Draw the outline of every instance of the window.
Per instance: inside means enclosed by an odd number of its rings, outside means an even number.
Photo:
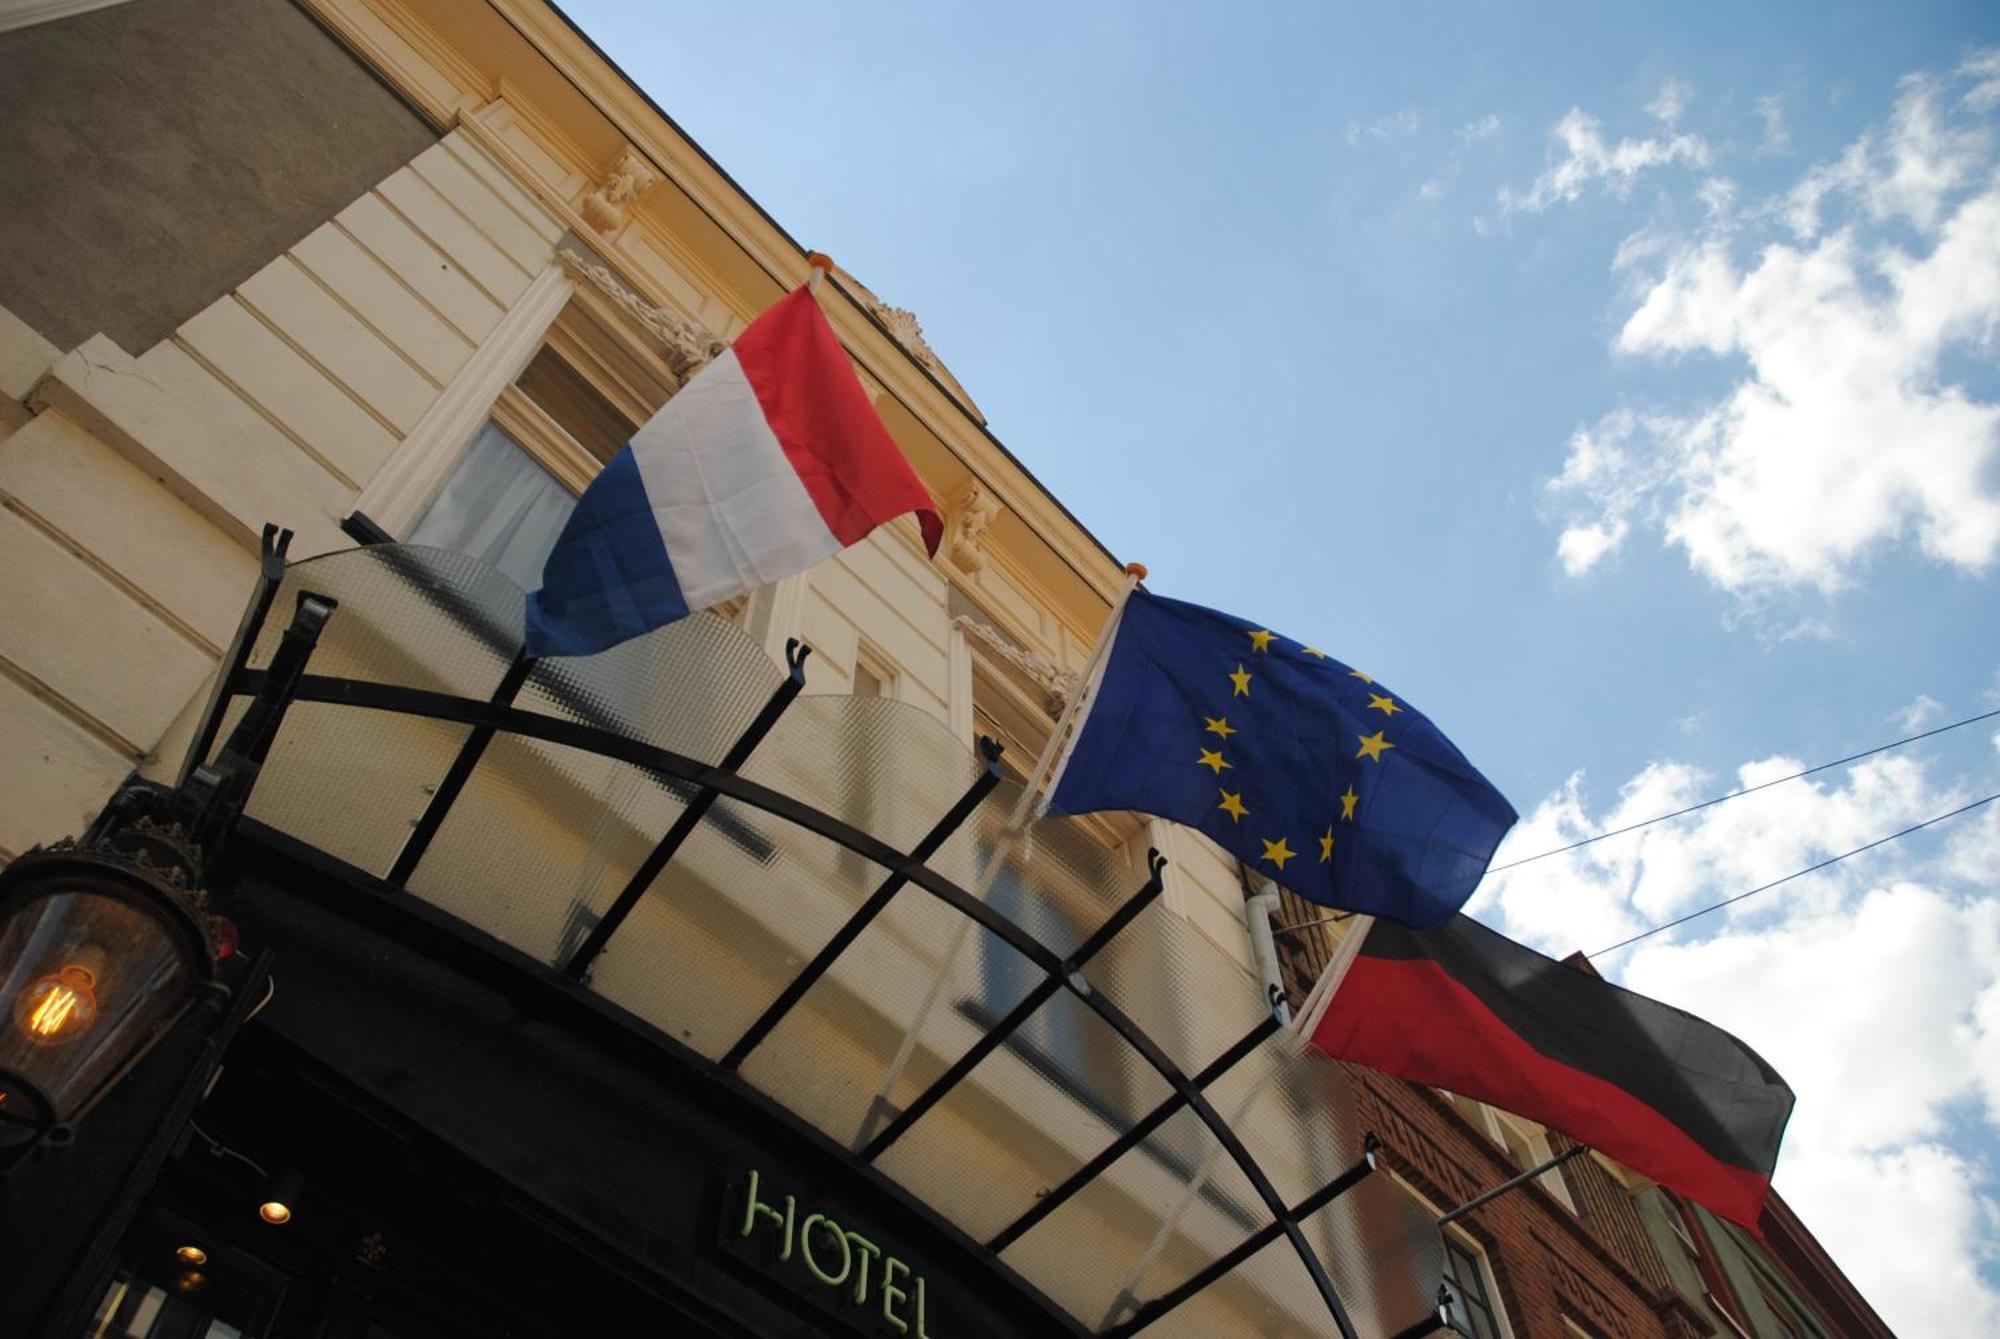
[[[1120,1044],[1081,1001],[1065,990],[1056,992],[1014,1035],[1014,1042],[1030,1062],[1050,1074],[1087,1105],[1101,1111],[1122,1112],[1125,1101],[1120,1069],[1111,1051]],[[1017,865],[1003,873],[988,894],[988,904],[1061,953],[1084,939],[1084,927],[1077,916],[1023,877],[1025,870]],[[989,935],[982,965],[982,1012],[993,1022],[1006,1014],[1042,977],[1042,972]]]
[[[1474,1339],[1512,1339],[1513,1332],[1509,1327],[1494,1278],[1482,1246],[1457,1225],[1440,1224],[1445,1252],[1442,1281],[1445,1318],[1458,1333]],[[1376,1173],[1387,1176],[1434,1217],[1443,1211],[1391,1169]]]
[[[863,698],[898,698],[897,683],[899,675],[886,658],[865,644],[858,647],[851,675],[851,694]]]
[[[1545,1129],[1538,1124],[1502,1111],[1467,1097],[1439,1089],[1471,1124],[1507,1152],[1509,1158],[1520,1171],[1528,1171],[1550,1160],[1555,1154]],[[1573,1213],[1577,1209],[1559,1167],[1536,1177],[1535,1183]]]
[[[1447,1232],[1445,1241],[1446,1255],[1446,1306],[1450,1322],[1471,1339],[1505,1339],[1482,1251],[1454,1233]]]
[[[502,571],[526,591],[539,587],[542,566],[575,506],[577,498],[534,459],[497,422],[489,422],[482,427],[456,469],[408,535],[408,542],[466,553],[479,558]]]
[[[644,401],[619,385],[575,328],[580,320],[573,307],[564,311],[513,384],[501,391],[490,415],[408,534],[408,541],[470,554],[498,568],[526,590],[539,586],[542,566],[583,488],[631,437],[647,410]]]

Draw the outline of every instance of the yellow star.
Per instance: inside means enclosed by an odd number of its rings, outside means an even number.
[[[1405,709],[1397,705],[1392,698],[1382,695],[1371,693],[1368,708],[1380,710],[1387,716],[1392,716]]]
[[[1262,841],[1264,849],[1262,858],[1272,861],[1281,872],[1287,860],[1293,857],[1297,854],[1289,849],[1283,837],[1274,842],[1267,840]]]
[[[1374,735],[1359,736],[1360,748],[1356,758],[1365,757],[1379,762],[1385,750],[1395,748],[1394,744],[1385,741],[1382,731],[1377,731]]]
[[[1344,821],[1353,821],[1355,817],[1355,809],[1358,802],[1358,796],[1350,783],[1345,793],[1339,797],[1342,807],[1340,818]]]
[[[1220,791],[1223,800],[1217,807],[1230,814],[1233,821],[1238,821],[1249,812],[1242,802],[1241,793],[1229,793],[1226,789]]]
[[[1370,675],[1357,669],[1351,669],[1349,672],[1350,677],[1355,677],[1362,680],[1365,683],[1372,685],[1374,681]]]
[[[1234,685],[1233,696],[1248,696],[1250,683],[1252,676],[1239,664],[1235,672],[1228,676]]]
[[[1208,718],[1204,717],[1206,724],[1205,728],[1207,732],[1214,733],[1225,740],[1231,735],[1238,732],[1235,728],[1230,726],[1225,718]]]
[[[1302,648],[1302,653],[1322,660],[1327,658],[1327,654],[1319,649],[1310,646]]]
[[[1248,633],[1253,643],[1253,650],[1257,652],[1268,653],[1269,644],[1273,640],[1274,634],[1268,630],[1255,630]]]
[[[1331,824],[1326,833],[1319,839],[1321,850],[1320,863],[1330,862],[1334,840],[1334,831]]]
[[[1219,751],[1201,749],[1198,764],[1210,767],[1215,774],[1219,775],[1220,771],[1234,766],[1225,761]]]

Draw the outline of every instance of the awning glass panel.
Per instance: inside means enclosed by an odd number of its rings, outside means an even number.
[[[1361,1334],[1394,1335],[1432,1315],[1442,1264],[1436,1227],[1411,1195],[1367,1167],[1349,1079],[1269,1023],[1250,973],[1161,899],[1158,869],[1071,819],[1010,829],[1021,792],[933,717],[889,700],[794,696],[788,673],[729,621],[703,613],[588,660],[521,662],[519,589],[455,554],[387,546],[326,556],[289,569],[235,692],[256,693],[299,590],[331,595],[342,603],[313,653],[253,798],[250,814],[498,938],[757,1087],[932,1207],[1094,1332],[1325,1334],[1335,1305],[1316,1278],[1334,1281]],[[936,830],[943,843],[921,860],[905,858]]]

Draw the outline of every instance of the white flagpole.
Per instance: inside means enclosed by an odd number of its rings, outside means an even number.
[[[1376,919],[1373,915],[1357,913],[1349,918],[1346,933],[1324,969],[1302,1003],[1293,1027],[1301,1036],[1309,1040],[1351,966],[1359,954],[1362,944]]]
[[[1087,714],[1084,708],[1101,678],[1129,596],[1148,573],[1144,565],[1132,562],[1125,566],[1123,583],[1085,666],[1006,823],[989,855],[973,895],[985,902],[1017,846],[1027,838],[1029,823],[1045,810],[1037,796],[1046,781],[1050,792],[1068,756],[1067,745]],[[866,1110],[856,1143],[863,1144],[872,1136],[875,1114],[888,1108],[889,1097],[913,1056],[923,1030],[942,997],[974,923],[962,917],[924,999],[902,1037],[875,1096]]]

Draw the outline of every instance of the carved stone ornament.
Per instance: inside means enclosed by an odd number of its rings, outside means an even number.
[[[912,359],[943,384],[951,395],[982,425],[987,421],[962,385],[926,341],[921,325],[912,311],[889,305],[846,270],[837,270],[842,285],[875,317]]]
[[[920,322],[913,312],[886,304],[877,299],[872,305],[876,315],[910,354],[926,367],[934,372],[942,369],[941,361],[925,340]]]
[[[592,227],[606,234],[616,232],[628,220],[630,206],[658,182],[659,176],[634,149],[627,145],[597,188],[583,198],[581,209],[584,218]]]
[[[1077,686],[1079,675],[1061,668],[1045,657],[1019,646],[1003,633],[980,619],[960,613],[950,625],[977,639],[995,654],[1046,694],[1045,705],[1052,716],[1059,715]]]
[[[950,561],[966,574],[976,573],[986,566],[985,538],[991,522],[1000,510],[1000,502],[981,484],[974,480],[959,494],[949,509],[949,525],[946,542]]]
[[[645,300],[607,267],[565,245],[555,252],[565,271],[576,281],[588,283],[629,315],[653,340],[657,351],[682,383],[727,347],[726,342],[705,327]]]

